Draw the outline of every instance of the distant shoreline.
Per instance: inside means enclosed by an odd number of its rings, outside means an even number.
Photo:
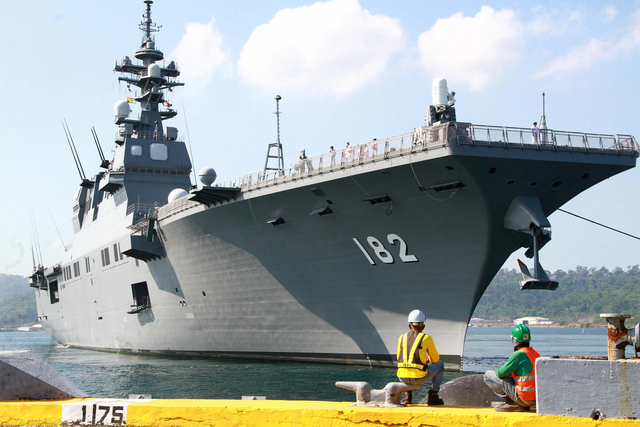
[[[527,325],[528,327],[535,328],[579,328],[594,329],[607,328],[607,324],[592,324],[586,325],[575,323],[576,324],[561,325],[557,324],[547,325]],[[472,323],[468,325],[468,328],[488,328],[503,327],[505,328],[512,327],[515,325],[504,322],[495,322],[492,324]]]

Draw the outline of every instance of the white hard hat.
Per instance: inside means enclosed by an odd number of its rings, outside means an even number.
[[[411,323],[424,323],[424,322],[426,318],[424,314],[424,313],[419,310],[416,309],[411,312],[408,317],[408,322]]]

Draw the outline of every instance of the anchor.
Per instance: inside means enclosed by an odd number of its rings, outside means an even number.
[[[527,197],[519,196],[514,199],[511,204],[504,219],[504,227],[511,230],[531,234],[533,242],[531,246],[526,244],[522,246],[530,248],[524,254],[529,258],[533,258],[534,262],[533,273],[531,273],[527,267],[522,261],[518,260],[519,265],[523,280],[520,281],[521,290],[539,289],[540,290],[556,290],[559,282],[550,280],[539,261],[539,250],[547,243],[551,240],[551,226],[548,219],[543,211],[539,198],[535,197]]]

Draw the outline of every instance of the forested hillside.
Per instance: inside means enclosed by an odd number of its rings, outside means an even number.
[[[612,272],[605,268],[596,269],[579,266],[567,272],[559,270],[551,274],[552,279],[559,281],[560,285],[556,291],[536,290],[520,291],[521,274],[515,270],[500,270],[484,294],[475,311],[473,316],[489,319],[511,319],[528,316],[546,317],[561,324],[576,323],[586,324],[591,323],[605,323],[598,318],[600,313],[622,312],[637,317],[640,313],[640,267],[636,265],[624,269],[616,267]]]
[[[37,314],[34,288],[29,287],[26,278],[21,276],[0,274],[0,328],[20,326],[33,323],[37,321]]]

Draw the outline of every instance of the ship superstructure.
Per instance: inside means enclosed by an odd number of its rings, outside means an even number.
[[[546,276],[538,260],[538,251],[551,239],[549,215],[580,192],[613,175],[635,166],[639,145],[629,135],[599,135],[551,130],[533,136],[530,129],[474,125],[457,121],[453,96],[442,79],[434,83],[433,106],[427,109],[426,123],[410,132],[310,158],[303,156],[291,167],[265,168],[225,186],[215,186],[216,172],[207,167],[200,172],[201,186],[193,189],[189,178],[192,166],[185,146],[176,129],[163,124],[177,114],[165,100],[164,92],[180,85],[176,63],[166,64],[151,34],[159,28],[151,20],[151,0],[146,0],[142,43],[135,55],[137,63],[126,57],[114,69],[125,75],[118,79],[140,91],[130,99],[140,104],[140,115],[131,117],[127,100],[115,104],[117,132],[114,160],[103,171],[79,187],[73,208],[74,244],[60,265],[36,269],[29,283],[36,288],[39,318],[44,328],[58,342],[75,347],[145,353],[393,365],[398,335],[406,331],[406,314],[417,307],[427,314],[427,328],[449,368],[460,367],[467,324],[485,288],[510,254],[523,246],[534,260],[532,273],[523,266],[523,288],[553,289],[557,285]]]

